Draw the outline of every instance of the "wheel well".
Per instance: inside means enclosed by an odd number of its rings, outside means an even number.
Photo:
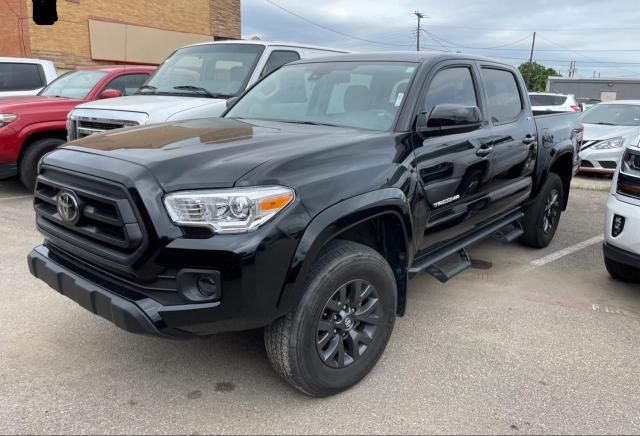
[[[406,305],[407,271],[407,257],[406,234],[401,219],[393,213],[389,213],[370,218],[336,235],[333,239],[346,240],[363,244],[379,252],[387,261],[393,270],[397,284],[398,296],[398,303],[397,312],[399,316],[404,314]]]
[[[562,181],[563,185],[564,195],[564,199],[563,210],[566,210],[568,203],[570,186],[573,173],[573,158],[570,153],[566,153],[555,160],[550,169],[550,173],[558,174]]]
[[[67,131],[64,129],[60,130],[54,130],[35,133],[26,138],[21,148],[18,162],[22,161],[25,150],[26,151],[31,144],[41,139],[54,138],[60,139],[66,142],[67,138]]]

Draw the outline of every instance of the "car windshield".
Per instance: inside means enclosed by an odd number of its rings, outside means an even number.
[[[600,104],[592,107],[582,118],[582,122],[586,124],[596,124],[622,126],[640,126],[640,105],[608,104]]]
[[[392,127],[405,95],[410,81],[417,67],[415,63],[387,62],[322,62],[320,63],[296,64],[285,66],[257,84],[232,107],[225,116],[229,117],[281,121],[294,123],[331,125],[385,131]]]
[[[104,71],[96,70],[80,70],[67,73],[59,77],[40,92],[39,95],[43,96],[58,97],[77,99],[84,99],[91,91],[101,79],[105,77],[108,73]]]
[[[140,89],[139,93],[145,93],[202,97],[229,98],[235,96],[244,90],[258,60],[264,50],[264,46],[251,44],[208,44],[184,48],[177,51],[164,62],[144,87]]]
[[[567,96],[531,94],[530,95],[531,106],[562,106],[565,102],[567,100]]]

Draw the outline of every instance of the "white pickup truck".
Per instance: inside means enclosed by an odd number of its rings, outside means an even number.
[[[46,60],[27,58],[0,57],[0,97],[8,97],[37,95],[43,88],[56,79],[57,75],[56,69],[53,62]]]
[[[226,101],[239,95],[262,77],[283,65],[296,60],[346,53],[340,50],[291,44],[256,41],[219,41],[188,46],[179,49],[166,59],[156,72],[136,94],[131,96],[95,101],[77,106],[69,115],[68,124],[69,141],[104,131],[123,127],[189,119],[219,116],[226,108]]]

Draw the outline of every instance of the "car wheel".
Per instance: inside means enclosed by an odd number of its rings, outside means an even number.
[[[21,158],[19,165],[19,178],[21,182],[29,192],[33,193],[35,188],[35,183],[37,175],[37,166],[41,158],[47,153],[48,153],[66,142],[58,138],[46,138],[33,142],[32,144],[28,145]]]
[[[306,281],[305,292],[297,308],[265,329],[265,343],[268,356],[275,370],[290,384],[308,395],[320,397],[336,394],[356,384],[370,372],[382,354],[390,338],[395,320],[397,295],[396,282],[389,264],[378,252],[364,245],[347,241],[333,241],[316,261]]]
[[[636,283],[640,282],[640,270],[624,264],[618,262],[612,259],[605,257],[605,265],[610,275],[614,278],[622,281]]]
[[[533,202],[526,211],[521,223],[525,234],[520,239],[521,243],[527,246],[535,248],[544,248],[548,246],[553,239],[557,231],[561,216],[564,202],[564,190],[562,182],[559,176],[554,173],[550,173],[542,189]]]

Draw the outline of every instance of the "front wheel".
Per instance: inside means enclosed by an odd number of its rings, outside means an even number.
[[[30,193],[34,192],[37,175],[37,166],[41,158],[47,153],[64,144],[64,140],[57,138],[45,138],[34,142],[27,146],[28,148],[24,151],[19,164],[19,178],[21,182]]]
[[[561,216],[565,197],[564,189],[562,181],[558,175],[554,173],[550,173],[543,187],[533,202],[528,208],[525,213],[525,217],[521,221],[524,233],[520,240],[524,245],[535,248],[545,248],[551,243],[557,231]]]
[[[378,252],[364,245],[347,241],[336,241],[331,243],[316,262],[306,282],[305,292],[297,309],[265,328],[265,343],[268,356],[275,370],[290,384],[308,395],[321,397],[336,394],[356,384],[370,372],[382,354],[390,338],[395,320],[397,293],[395,279],[389,264]]]

